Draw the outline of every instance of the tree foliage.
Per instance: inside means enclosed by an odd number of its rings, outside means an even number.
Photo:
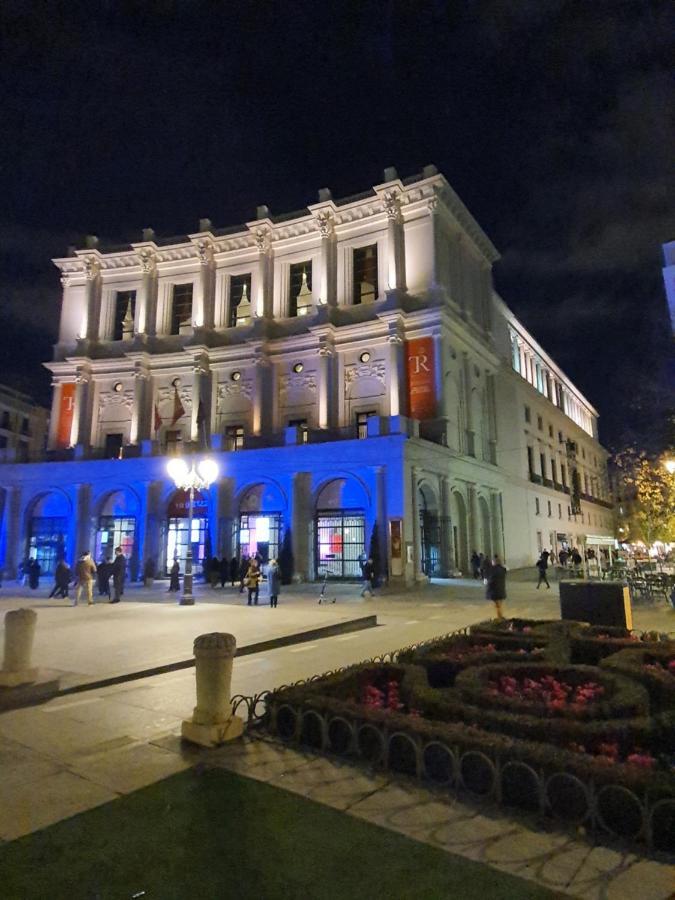
[[[619,486],[622,497],[621,505],[624,511],[623,521],[627,527],[627,539],[631,541],[640,540],[649,545],[656,541],[675,542],[675,475],[669,473],[665,467],[663,458],[652,458],[643,452],[631,448],[620,453],[614,459],[621,483]]]

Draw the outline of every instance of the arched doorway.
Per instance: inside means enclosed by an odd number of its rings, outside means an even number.
[[[50,575],[54,573],[57,563],[66,556],[66,545],[71,509],[71,503],[65,495],[57,491],[53,491],[37,499],[33,506],[28,519],[28,557],[39,562],[42,575]]]
[[[323,486],[316,498],[315,527],[316,545],[315,549],[316,571],[315,576],[342,579],[360,578],[361,574],[360,560],[366,552],[366,519],[365,512],[368,505],[368,498],[362,485],[354,478],[336,478]]]
[[[469,569],[469,559],[468,536],[467,513],[466,504],[463,497],[458,491],[454,491],[452,495],[452,501],[453,515],[452,513],[453,542],[456,553],[456,558],[455,562],[458,569],[464,573],[468,573]]]
[[[271,559],[279,557],[280,546],[286,502],[279,488],[269,483],[262,483],[249,488],[241,499],[239,510],[239,518],[235,525],[236,530],[234,543],[239,559],[243,557],[260,556],[264,565]]]
[[[420,526],[422,571],[429,577],[441,575],[441,532],[436,495],[428,484],[419,485],[418,496]]]
[[[187,556],[188,543],[192,544],[193,572],[197,573],[202,571],[205,557],[207,553],[208,504],[206,496],[199,491],[194,491],[192,529],[189,534],[189,491],[176,490],[170,498],[167,511],[167,519],[165,567],[167,575],[173,563],[174,559],[178,559],[183,573]]]
[[[138,510],[138,502],[136,497],[132,492],[119,490],[109,494],[100,505],[97,526],[95,545],[95,561],[113,559],[115,547],[121,546],[127,559],[131,560],[135,554],[135,544]]]
[[[490,510],[487,502],[485,498],[481,496],[478,499],[480,534],[481,545],[477,549],[484,554],[490,560],[493,554],[493,545]]]

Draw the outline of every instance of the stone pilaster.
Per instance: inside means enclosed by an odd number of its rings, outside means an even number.
[[[319,349],[319,367],[318,390],[318,427],[324,429],[329,428],[333,418],[331,414],[331,404],[333,373],[333,348],[323,341]]]
[[[311,474],[306,472],[296,472],[292,476],[291,513],[290,517],[291,531],[296,577],[304,581],[310,577],[310,559],[309,525],[311,518]]]
[[[388,191],[384,196],[385,211],[387,216],[388,248],[388,289],[402,291],[406,290],[404,235],[400,206],[400,194],[396,191]]]
[[[157,274],[155,256],[150,248],[142,248],[138,253],[141,270],[141,277],[140,286],[137,292],[135,323],[135,329],[138,335],[154,336],[156,332],[157,300]]]
[[[92,543],[93,532],[91,515],[92,515],[91,502],[91,484],[78,484],[77,489],[76,534],[76,541],[77,547],[76,552],[77,558],[86,551],[94,553],[94,549]]]
[[[130,444],[136,444],[150,437],[150,422],[148,416],[148,404],[146,395],[150,390],[150,378],[147,372],[137,366],[134,371],[134,404],[132,410],[130,433]]]
[[[100,263],[93,257],[84,257],[85,283],[85,303],[87,314],[86,333],[81,336],[94,343],[99,337],[99,327],[101,300],[101,288]]]
[[[255,231],[256,246],[258,250],[258,282],[256,294],[252,299],[252,316],[269,319],[273,318],[272,252],[270,232],[264,228],[260,228]]]
[[[195,286],[195,293],[193,301],[193,319],[197,327],[208,329],[213,329],[214,325],[215,301],[215,283],[213,253],[213,246],[206,240],[199,240],[196,244],[199,261],[199,271]]]
[[[336,246],[332,214],[327,210],[321,210],[316,217],[321,239],[320,275],[319,284],[319,303],[335,307],[337,303],[336,264]]]

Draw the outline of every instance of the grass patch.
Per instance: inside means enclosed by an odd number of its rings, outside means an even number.
[[[224,900],[228,898],[266,900],[348,900],[371,898],[431,900],[454,896],[467,900],[544,900],[558,895],[524,880],[428,846],[285,791],[219,769],[199,773],[191,769],[135,793],[0,847],[0,893],[4,900],[127,900]]]

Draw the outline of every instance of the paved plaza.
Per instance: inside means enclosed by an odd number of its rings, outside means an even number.
[[[188,748],[178,738],[181,721],[190,716],[195,702],[194,669],[186,669],[58,697],[43,705],[0,713],[0,840],[11,840],[129,793],[204,760],[228,766],[252,777],[270,780],[324,802],[319,782],[336,779],[344,784],[333,798],[363,792],[361,807],[348,810],[403,832],[582,897],[633,897],[639,880],[641,898],[667,898],[666,881],[673,873],[662,863],[573,842],[559,833],[543,836],[504,817],[464,810],[451,798],[439,799],[420,788],[255,741],[208,753]],[[302,585],[283,592],[278,609],[248,607],[239,592],[199,587],[195,607],[180,607],[163,592],[130,587],[122,604],[72,608],[62,601],[38,599],[33,592],[3,588],[0,612],[26,605],[39,611],[34,663],[59,673],[66,687],[188,659],[195,635],[211,631],[232,631],[240,646],[376,614],[377,627],[266,650],[234,660],[233,693],[249,695],[463,627],[491,615],[481,583],[458,581],[431,585],[412,595],[382,593],[374,599],[360,599],[358,585],[338,585],[328,594],[338,602],[319,606],[317,585]],[[537,592],[533,584],[513,581],[506,613],[521,617],[558,618],[557,588]],[[634,609],[634,627],[641,630],[675,631],[675,613],[664,605]]]

